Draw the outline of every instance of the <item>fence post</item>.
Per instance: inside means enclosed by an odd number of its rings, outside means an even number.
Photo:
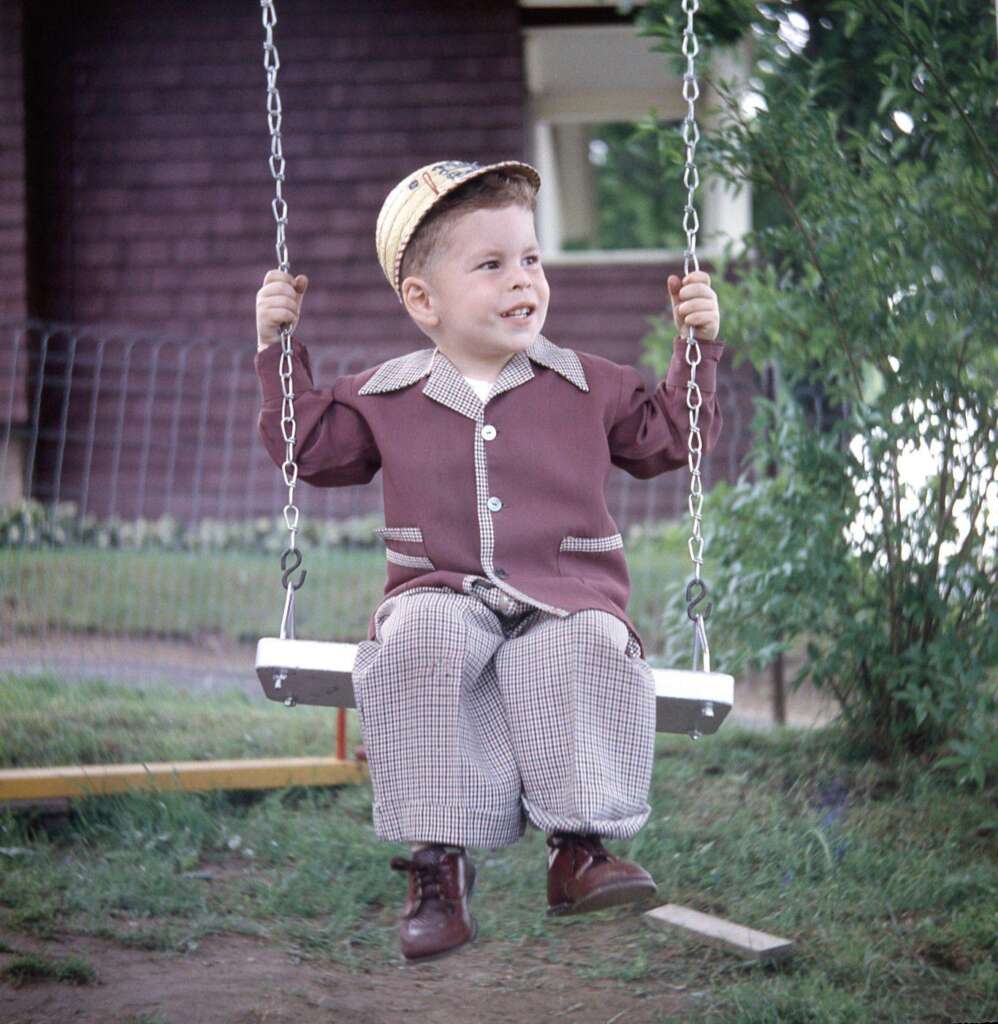
[[[784,662],[783,652],[779,652],[770,665],[771,691],[773,718],[776,723],[780,725],[786,724],[786,704]],[[765,383],[767,397],[775,404],[777,398],[779,386],[779,369],[774,361],[767,366]],[[778,466],[775,460],[770,460],[767,465],[766,473],[768,477],[775,478],[778,473]]]

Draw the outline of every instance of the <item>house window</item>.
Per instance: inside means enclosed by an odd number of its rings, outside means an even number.
[[[640,36],[633,25],[544,25],[523,29],[530,132],[529,158],[541,173],[543,185],[538,196],[537,218],[539,239],[546,263],[673,262],[681,259],[687,245],[682,216],[687,198],[682,165],[665,166],[652,133],[639,131],[639,122],[670,126],[677,131],[687,112],[680,79],[670,76],[663,54],[650,50],[655,40]],[[701,179],[694,200],[699,222],[696,253],[708,257],[729,239],[739,239],[749,230],[750,191],[747,185],[736,198],[723,183],[706,176],[700,163]],[[702,87],[696,113],[702,133],[709,125],[708,90]]]
[[[662,165],[654,138],[648,133],[637,133],[632,122],[615,120],[598,123],[551,123],[551,147],[557,168],[555,174],[561,188],[556,196],[552,190],[551,200],[557,203],[559,249],[566,252],[680,249],[687,243],[682,226],[682,211],[688,196],[676,167]],[[694,196],[698,215],[702,214],[702,197]],[[659,126],[668,127],[669,123],[659,120]]]

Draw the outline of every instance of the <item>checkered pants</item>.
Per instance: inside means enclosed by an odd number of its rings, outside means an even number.
[[[467,594],[436,587],[416,588],[382,602],[375,615],[376,639],[360,642],[353,671],[354,690],[374,794],[373,817],[377,837],[390,842],[432,842],[493,849],[514,843],[524,834],[527,820],[543,831],[595,832],[610,838],[631,838],[646,823],[655,738],[655,690],[652,669],[640,658],[637,640],[620,619],[599,609],[586,609],[561,618],[510,598],[488,580],[475,580]]]

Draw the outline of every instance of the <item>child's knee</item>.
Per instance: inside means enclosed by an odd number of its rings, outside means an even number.
[[[418,594],[407,600],[404,594],[396,598],[392,607],[385,618],[379,620],[378,632],[381,643],[418,651],[443,645],[451,647],[460,643],[464,633],[462,609],[454,602],[431,595]]]
[[[606,653],[626,653],[629,645],[630,631],[624,622],[616,616],[600,609],[583,609],[572,616],[578,626],[578,646],[590,650],[593,654]]]

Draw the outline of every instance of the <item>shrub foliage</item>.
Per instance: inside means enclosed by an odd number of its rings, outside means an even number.
[[[981,784],[995,767],[996,531],[998,517],[994,258],[998,215],[994,106],[998,96],[994,10],[970,0],[939,4],[924,0],[835,0],[819,4],[727,4],[727,20],[702,20],[700,67],[720,96],[723,118],[703,131],[697,162],[735,185],[751,181],[758,215],[745,257],[712,275],[722,310],[722,333],[736,359],[778,371],[775,397],[757,403],[750,463],[735,486],[716,488],[707,504],[708,563],[715,566],[711,636],[728,670],[768,662],[797,638],[806,637],[808,658],[799,675],[834,693],[856,745],[882,755],[947,751],[964,779]],[[751,9],[753,105],[738,82],[712,78],[709,53]],[[686,67],[677,47],[685,20],[672,4],[652,3],[641,22],[678,72]],[[657,133],[681,170],[684,152],[678,131],[657,129],[651,117],[639,130]],[[671,332],[664,323],[648,338],[649,354],[658,359]],[[787,27],[810,27],[805,47],[789,47]]]

